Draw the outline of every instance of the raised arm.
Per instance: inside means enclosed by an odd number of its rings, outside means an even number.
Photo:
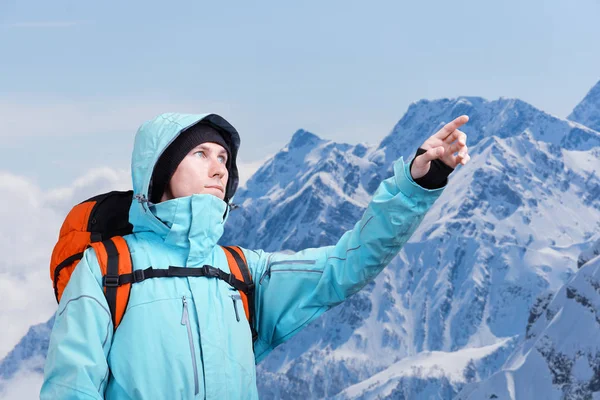
[[[420,146],[425,152],[415,158],[413,163],[407,164],[401,157],[394,165],[394,175],[380,184],[361,219],[333,246],[307,249],[296,253],[252,251],[245,250],[256,284],[255,306],[256,310],[256,327],[260,336],[254,347],[257,362],[264,358],[273,348],[295,335],[298,331],[327,310],[343,301],[374,279],[399,251],[412,235],[445,186],[434,189],[428,189],[416,183],[413,177],[429,180],[432,174],[436,173],[431,167],[432,161],[440,160],[451,169],[442,178],[443,185],[447,182],[446,177],[459,163],[464,165],[469,160],[466,144],[466,135],[457,129],[467,121],[469,117],[461,116],[445,126]]]

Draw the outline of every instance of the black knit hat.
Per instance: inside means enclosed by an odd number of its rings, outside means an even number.
[[[177,138],[170,144],[160,157],[155,166],[152,177],[150,191],[150,201],[153,203],[159,203],[161,198],[178,166],[188,153],[194,148],[202,143],[211,142],[221,145],[228,152],[228,160],[226,166],[229,172],[232,158],[230,147],[221,133],[210,125],[201,122],[181,132]],[[226,193],[226,202],[228,198]]]

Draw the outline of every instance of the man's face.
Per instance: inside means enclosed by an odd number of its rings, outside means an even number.
[[[193,194],[211,194],[218,197],[223,200],[225,196],[228,178],[228,171],[226,167],[228,155],[226,151],[221,145],[210,142],[205,142],[192,149],[184,158],[178,166],[169,183],[166,190],[160,202],[181,197],[190,196]]]

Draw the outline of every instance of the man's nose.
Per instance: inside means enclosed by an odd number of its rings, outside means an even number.
[[[224,176],[226,172],[226,168],[225,164],[222,163],[217,160],[212,160],[211,165],[211,176],[216,176],[217,174],[220,178]]]

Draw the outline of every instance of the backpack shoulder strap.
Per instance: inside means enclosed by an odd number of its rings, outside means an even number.
[[[119,279],[119,275],[132,274],[132,264],[129,249],[124,238],[118,235],[107,240],[90,244],[96,252],[101,271],[103,278],[104,293],[112,316],[114,329],[116,330],[122,319],[126,309],[129,298],[131,287],[131,283],[120,284]]]
[[[250,324],[252,334],[253,342],[257,339],[258,335],[254,323],[254,285],[250,271],[244,254],[240,247],[236,246],[221,246],[223,249],[227,258],[230,271],[235,278],[242,281],[248,285],[248,292],[246,293],[240,290],[240,296],[242,300],[246,316]]]

